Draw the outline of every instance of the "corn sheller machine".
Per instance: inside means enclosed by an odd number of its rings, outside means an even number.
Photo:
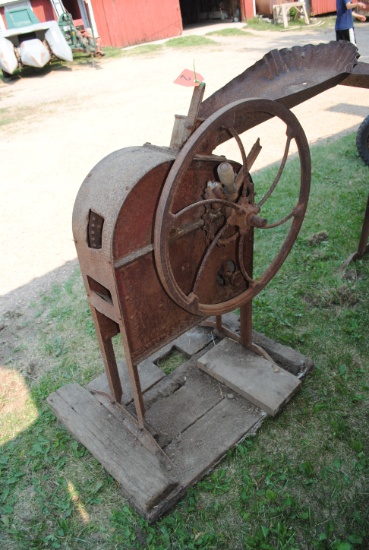
[[[266,415],[276,415],[298,390],[312,363],[309,358],[252,330],[252,302],[277,273],[288,256],[299,233],[308,204],[311,171],[309,148],[305,134],[291,108],[336,85],[369,87],[368,65],[358,62],[357,48],[344,41],[272,51],[204,101],[205,84],[195,85],[188,116],[176,116],[170,147],[146,145],[121,149],[101,160],[86,177],[78,194],[73,215],[73,233],[84,282],[106,371],[85,387],[68,383],[47,399],[55,413],[76,438],[82,442],[120,484],[130,503],[151,522],[169,510],[188,488],[214,467],[230,448],[255,431]],[[277,133],[282,155],[270,181],[258,181],[252,170]],[[292,196],[283,190],[285,168],[292,155],[295,160],[295,190]],[[170,372],[161,369],[162,361],[176,352],[182,356],[182,364]],[[125,358],[119,363],[115,352],[117,334],[122,338]],[[266,260],[259,255],[259,247],[271,246]],[[364,239],[368,237],[368,219],[363,226]]]

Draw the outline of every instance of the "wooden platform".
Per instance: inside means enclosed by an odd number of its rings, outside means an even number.
[[[141,515],[150,521],[156,520],[173,506],[190,486],[200,479],[219,462],[226,452],[249,434],[255,432],[267,414],[276,414],[298,390],[301,378],[311,369],[312,363],[308,358],[256,333],[253,338],[262,342],[275,362],[271,363],[242,348],[236,343],[228,339],[219,340],[209,328],[197,327],[184,334],[140,365],[140,377],[143,387],[146,412],[146,430],[140,430],[130,415],[134,413],[125,364],[120,365],[120,372],[125,392],[120,405],[109,398],[105,373],[83,388],[77,384],[68,384],[49,396],[48,402],[58,418],[65,426],[99,461],[120,484],[124,494]],[[168,354],[172,348],[178,349],[188,357],[187,361],[166,377],[156,364],[159,358]],[[230,328],[237,329],[237,317],[226,316]]]

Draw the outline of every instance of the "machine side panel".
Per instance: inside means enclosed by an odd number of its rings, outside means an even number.
[[[133,362],[138,362],[150,355],[190,328],[202,321],[202,317],[196,316],[182,309],[170,299],[162,287],[156,272],[154,259],[152,251],[116,271],[117,292],[120,298],[125,329]]]

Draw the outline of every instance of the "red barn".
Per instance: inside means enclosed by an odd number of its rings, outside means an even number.
[[[335,13],[336,11],[336,0],[310,0],[310,11],[312,16],[315,16],[330,13]]]
[[[183,25],[212,20],[230,20],[237,19],[244,20],[255,16],[255,4],[254,0],[103,0],[0,0],[0,31],[19,26],[23,23],[27,24],[58,19],[64,9],[71,13],[74,20],[86,27],[92,26],[95,36],[100,36],[103,46],[121,47],[178,36],[182,33]]]

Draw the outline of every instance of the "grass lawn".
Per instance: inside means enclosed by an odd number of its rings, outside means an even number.
[[[369,337],[369,257],[363,258],[340,273],[339,266],[357,247],[368,191],[368,169],[359,158],[355,146],[355,134],[312,147],[312,186],[308,211],[297,242],[278,275],[254,301],[254,322],[256,330],[298,350],[313,359],[316,367],[304,382],[300,392],[279,416],[267,419],[256,434],[228,452],[227,457],[206,477],[188,492],[166,517],[151,526],[129,506],[115,481],[88,452],[64,430],[46,405],[47,396],[62,385],[73,381],[83,385],[101,372],[102,366],[95,334],[79,272],[29,306],[27,315],[17,317],[15,312],[5,318],[0,335],[14,326],[12,345],[6,345],[6,356],[1,368],[2,384],[0,391],[0,549],[164,549],[344,550],[369,548]],[[258,242],[260,261],[268,261],[274,242],[267,237]],[[255,176],[269,181],[271,167]],[[294,180],[292,176],[285,183],[287,193]]]

